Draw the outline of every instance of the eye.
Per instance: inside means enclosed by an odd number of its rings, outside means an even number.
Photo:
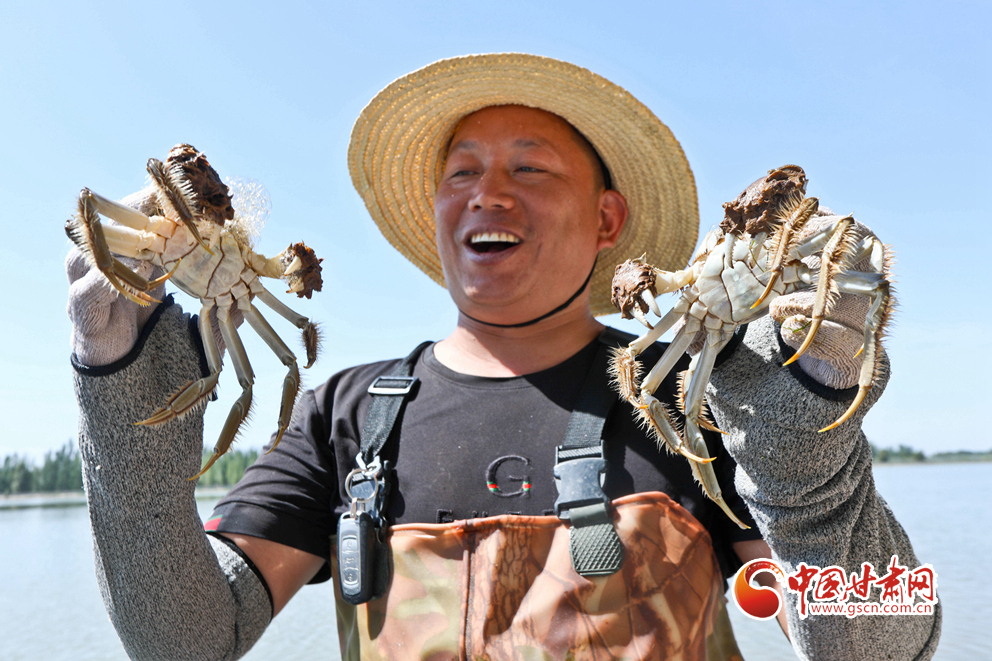
[[[517,169],[518,172],[533,173],[540,173],[545,171],[541,169],[533,166],[522,166]]]

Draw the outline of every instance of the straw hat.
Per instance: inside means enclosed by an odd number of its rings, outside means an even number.
[[[667,271],[685,267],[696,243],[699,222],[695,182],[686,157],[670,130],[651,111],[622,88],[579,66],[535,55],[508,53],[465,56],[438,61],[396,80],[380,92],[361,113],[352,131],[348,160],[352,181],[385,238],[415,265],[443,287],[444,279],[436,246],[433,201],[444,166],[444,155],[460,118],[487,106],[515,104],[539,108],[563,117],[591,142],[609,170],[614,187],[626,197],[630,215],[615,247],[601,252],[591,282],[591,310],[596,316],[616,312],[610,302],[611,282],[616,264],[646,252],[648,262]]]

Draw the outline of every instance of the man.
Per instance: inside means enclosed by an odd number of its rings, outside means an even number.
[[[613,655],[658,658],[734,654],[722,611],[722,580],[741,560],[770,555],[756,532],[737,529],[693,484],[685,461],[661,454],[637,428],[627,404],[612,405],[599,426],[607,469],[602,489],[612,501],[612,515],[595,523],[621,541],[623,562],[600,575],[582,572],[575,554],[584,521],[557,519],[552,474],[570,487],[555,453],[571,435],[577,410],[602,403],[600,345],[619,343],[592,316],[608,312],[606,286],[616,261],[646,252],[653,263],[670,269],[685,265],[698,225],[691,171],[670,131],[626,92],[579,67],[531,55],[490,55],[442,61],[396,81],[377,96],[357,121],[348,158],[356,185],[388,240],[430,276],[445,284],[461,314],[448,338],[411,355],[408,366],[420,381],[376,454],[393,465],[383,511],[388,527],[392,579],[384,596],[355,607],[338,605],[342,645],[346,658],[516,657],[532,651],[556,658]],[[349,478],[372,424],[370,384],[402,367],[396,360],[346,370],[305,395],[280,446],[257,464],[217,508],[209,538],[202,534],[185,477],[195,473],[203,425],[196,415],[151,431],[128,425],[199,371],[199,353],[177,306],[159,306],[134,343],[90,325],[82,283],[70,295],[81,419],[80,436],[100,579],[109,612],[129,654],[137,658],[234,658],[245,652],[300,586],[329,574],[331,534],[349,503]],[[762,531],[781,563],[880,567],[892,553],[914,562],[906,536],[874,492],[859,415],[848,426],[818,438],[820,464],[797,451],[847,397],[780,367],[778,333],[771,323],[755,323],[713,376],[712,405],[745,472],[737,479]],[[862,658],[883,652],[899,659],[933,654],[940,618],[886,618],[882,621],[789,618],[798,653],[814,658]],[[753,521],[731,488],[732,463],[713,434],[714,463],[732,510],[745,521]],[[832,362],[829,351],[802,363],[824,380],[843,387],[846,355]],[[140,326],[133,310],[118,308],[115,321],[131,340]],[[126,399],[112,393],[123,385],[146,396]],[[70,279],[83,283],[78,267],[70,262]],[[94,347],[125,345],[124,354]]]

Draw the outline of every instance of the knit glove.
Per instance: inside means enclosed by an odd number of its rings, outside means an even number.
[[[134,346],[143,327],[158,305],[139,306],[117,293],[98,269],[92,268],[79,250],[73,245],[67,256],[65,265],[70,287],[67,312],[72,324],[71,348],[77,360],[84,365],[93,367],[109,364],[127,355]],[[157,204],[153,188],[147,188],[121,200],[122,203],[148,215],[157,213]],[[147,262],[118,257],[127,266],[146,279],[151,279],[161,274],[161,270]],[[164,285],[148,293],[154,298],[161,301],[165,291]],[[112,224],[112,220],[104,219],[103,223]]]
[[[870,298],[843,293],[825,318],[808,350],[798,359],[798,363],[805,373],[821,384],[837,389],[845,389],[857,384],[862,362],[858,352],[864,341],[864,323],[870,304]],[[781,335],[786,344],[797,350],[803,344],[811,321],[815,295],[815,287],[774,299],[769,308],[769,313],[781,326]],[[822,206],[804,229],[802,236],[810,236],[841,218]],[[864,225],[855,221],[858,242],[873,232]],[[802,260],[810,268],[819,268],[820,260],[816,254]],[[853,266],[853,270],[864,271],[871,270],[868,257]]]

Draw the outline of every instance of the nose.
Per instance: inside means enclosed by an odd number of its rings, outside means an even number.
[[[506,210],[512,208],[515,202],[510,190],[508,178],[497,169],[489,169],[477,181],[476,188],[469,202],[469,209],[474,210],[499,209]]]

